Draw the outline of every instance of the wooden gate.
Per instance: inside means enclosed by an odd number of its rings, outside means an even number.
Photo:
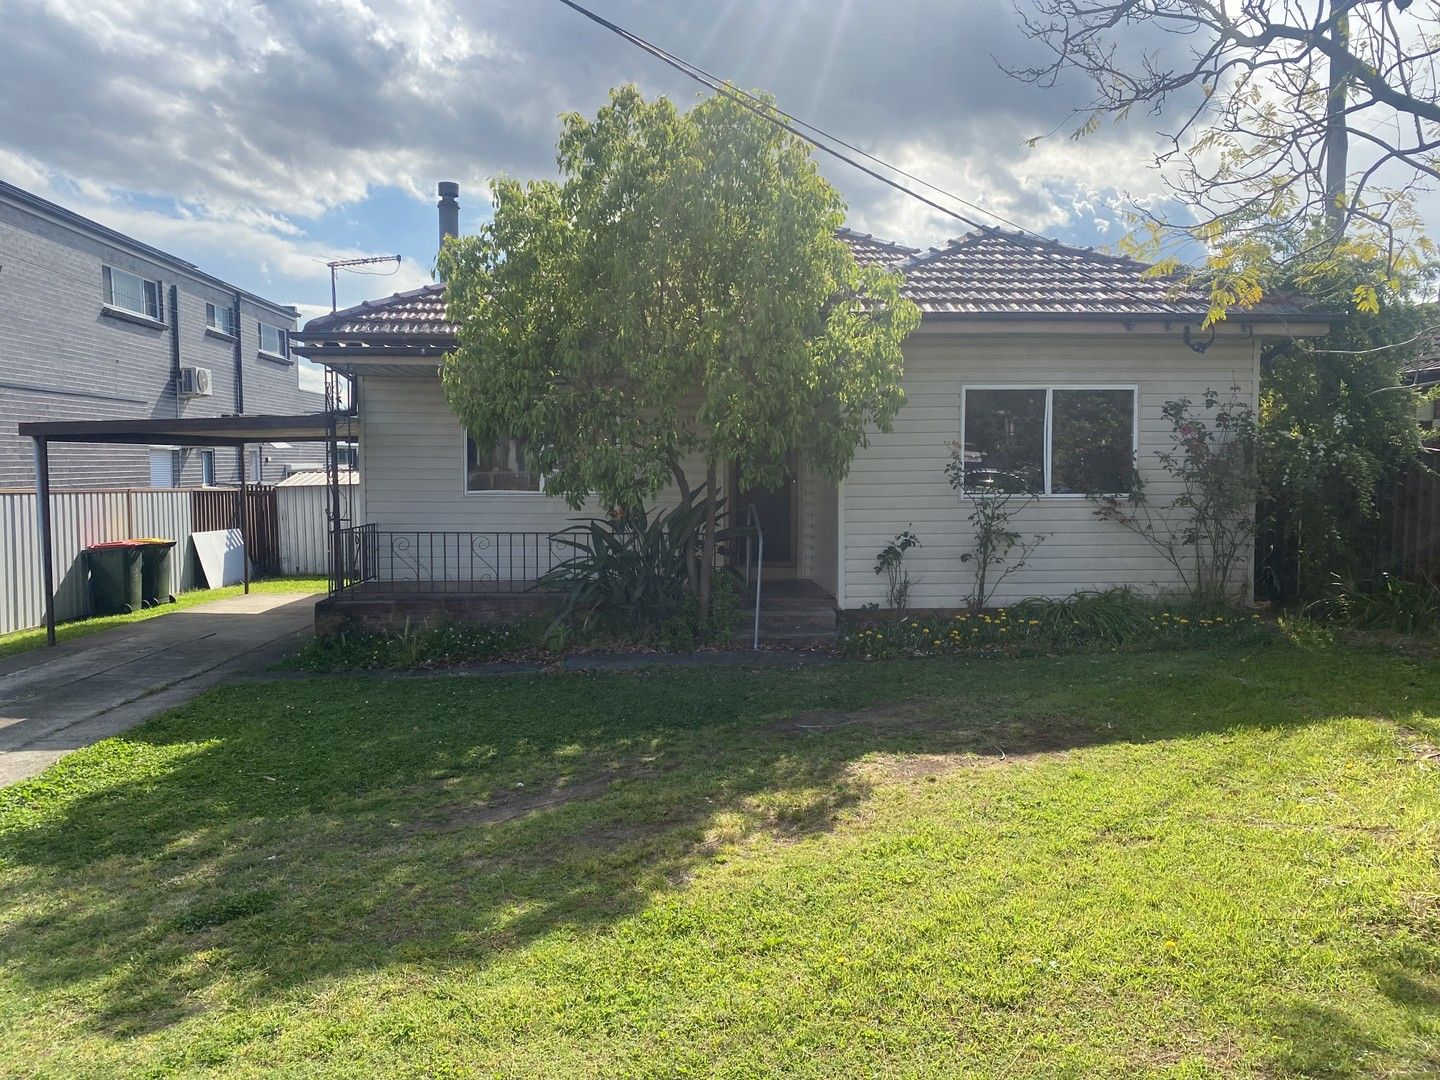
[[[249,487],[245,526],[250,545],[249,558],[257,571],[270,574],[282,573],[276,492],[274,486],[257,486]],[[239,527],[240,489],[208,489],[191,491],[193,528],[195,532],[226,530]]]

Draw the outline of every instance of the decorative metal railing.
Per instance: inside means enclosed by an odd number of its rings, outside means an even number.
[[[536,532],[383,530],[371,523],[339,530],[337,542],[338,592],[364,585],[369,591],[521,593],[535,588],[541,577],[575,554],[574,547],[561,539],[566,533]]]
[[[365,524],[336,530],[331,593],[363,588],[368,592],[521,594],[537,588],[542,576],[579,554],[573,540],[589,535],[583,524],[556,532],[382,530],[376,524]],[[717,533],[717,565],[738,572],[753,595],[752,645],[758,649],[765,535],[754,505],[748,508],[745,524]],[[739,543],[743,539],[743,562]]]

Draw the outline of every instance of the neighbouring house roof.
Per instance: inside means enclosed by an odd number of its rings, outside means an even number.
[[[1403,374],[1406,381],[1420,387],[1429,387],[1440,383],[1440,329],[1432,331],[1419,343],[1415,357],[1403,367]],[[1430,313],[1436,318],[1440,318],[1440,305],[1433,305]]]
[[[918,305],[926,319],[1096,319],[1190,323],[1203,320],[1209,309],[1209,293],[1174,277],[1150,276],[1146,263],[1000,229],[978,229],[924,252],[846,228],[838,231],[861,263],[892,266],[905,277],[902,293]],[[380,373],[374,364],[381,357],[411,362],[442,355],[453,346],[457,327],[446,319],[443,284],[433,284],[312,319],[293,337],[298,351],[316,361],[344,369],[352,361],[365,356],[365,370]],[[1333,317],[1308,310],[1286,297],[1274,297],[1234,315],[1243,323],[1327,322]]]
[[[329,484],[327,470],[322,468],[298,470],[276,483],[276,487],[325,487]],[[359,484],[359,478],[355,471],[347,468],[338,469],[338,482],[342,486]]]

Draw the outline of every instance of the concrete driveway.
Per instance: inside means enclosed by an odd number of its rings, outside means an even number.
[[[37,774],[67,752],[118,733],[236,675],[263,671],[303,642],[312,633],[315,595],[253,594],[212,603],[81,637],[50,649],[41,648],[0,660],[0,787]]]

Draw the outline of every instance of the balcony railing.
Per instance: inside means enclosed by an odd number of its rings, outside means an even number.
[[[362,587],[374,592],[522,593],[536,588],[540,578],[576,553],[573,546],[561,539],[566,532],[539,532],[383,530],[372,523],[343,529],[338,535],[337,571],[332,580],[332,592]]]

